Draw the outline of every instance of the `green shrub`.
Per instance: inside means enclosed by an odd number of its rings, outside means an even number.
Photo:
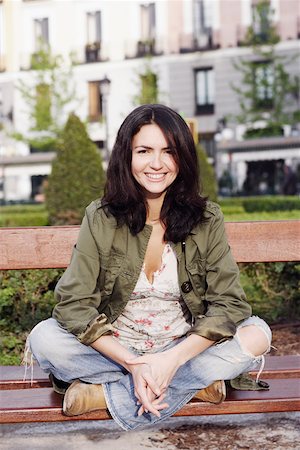
[[[215,174],[212,165],[208,162],[207,157],[205,152],[199,144],[197,147],[197,151],[200,170],[200,180],[202,188],[203,195],[208,196],[210,200],[215,201],[217,200],[217,184]]]
[[[300,210],[300,198],[296,196],[294,197],[281,197],[276,196],[272,197],[265,197],[261,198],[257,197],[253,198],[245,198],[243,201],[243,205],[246,212],[272,211],[283,211]]]
[[[286,262],[284,263],[262,263],[240,264],[241,276],[241,281],[246,293],[249,302],[253,308],[253,314],[259,315],[270,323],[278,321],[296,320],[300,318],[300,292],[299,288],[300,272],[300,264],[296,263]]]
[[[1,287],[0,296],[0,347],[3,351],[0,355],[0,364],[9,364],[20,363],[21,355],[24,346],[27,333],[40,321],[50,317],[55,303],[54,296],[54,288],[63,271],[55,269],[48,269],[50,270],[0,271],[0,283]]]
[[[20,203],[22,204],[17,204],[2,206],[0,207],[0,211],[1,215],[4,214],[21,213],[21,214],[25,213],[29,213],[46,212],[46,209],[44,204],[37,203],[31,204],[24,204]]]
[[[101,196],[105,177],[98,148],[90,139],[83,124],[76,115],[71,114],[63,131],[57,146],[57,156],[53,162],[52,168],[52,172],[48,180],[48,186],[46,189],[46,206],[49,212],[49,220],[51,225],[75,224],[80,223],[84,213],[85,207],[94,199]]]
[[[274,124],[261,128],[248,128],[244,134],[244,139],[257,139],[267,137],[282,136],[283,134],[283,130],[282,125]]]
[[[44,226],[48,225],[48,215],[46,211],[42,212],[35,212],[13,213],[6,213],[0,215],[0,227],[16,227],[39,226]]]

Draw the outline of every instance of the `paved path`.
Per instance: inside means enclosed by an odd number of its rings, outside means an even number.
[[[0,430],[0,450],[51,450],[55,449],[60,450],[150,450],[156,449],[175,450],[179,449],[200,450],[237,450],[241,449],[262,450],[288,450],[300,448],[300,413],[270,413],[268,414],[260,414],[217,416],[213,416],[186,418],[172,418],[162,423],[160,429],[152,427],[140,431],[126,432],[120,430],[118,426],[111,421],[79,421],[59,423],[1,425]]]

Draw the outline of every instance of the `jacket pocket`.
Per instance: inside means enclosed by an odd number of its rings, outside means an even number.
[[[105,269],[103,268],[100,270],[104,270],[104,281],[103,292],[105,295],[109,295],[112,293],[115,283],[116,279],[120,274],[124,265],[125,260],[124,257],[123,257],[115,255],[110,258],[110,259]]]
[[[189,264],[186,268],[190,276],[190,279],[194,288],[201,295],[203,295],[206,289],[206,269],[205,271],[206,260],[204,259],[197,259]]]

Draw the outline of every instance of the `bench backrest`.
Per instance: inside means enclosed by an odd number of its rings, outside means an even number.
[[[58,227],[52,226],[50,227],[15,228],[0,228],[0,269],[4,270],[13,269],[64,268],[69,264],[72,248],[76,241],[80,226],[72,226]],[[261,262],[300,261],[300,220],[292,220],[290,221],[235,222],[226,222],[226,233],[234,256],[237,262]]]

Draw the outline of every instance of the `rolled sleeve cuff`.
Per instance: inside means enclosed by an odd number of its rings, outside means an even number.
[[[196,318],[195,323],[191,329],[189,330],[188,335],[192,334],[196,334],[206,338],[212,341],[219,342],[232,338],[236,332],[236,323],[231,320],[225,316],[200,316]]]
[[[77,337],[80,342],[86,345],[90,345],[100,337],[104,335],[111,334],[113,333],[113,327],[105,314],[101,314],[90,322],[86,330],[79,335]]]

